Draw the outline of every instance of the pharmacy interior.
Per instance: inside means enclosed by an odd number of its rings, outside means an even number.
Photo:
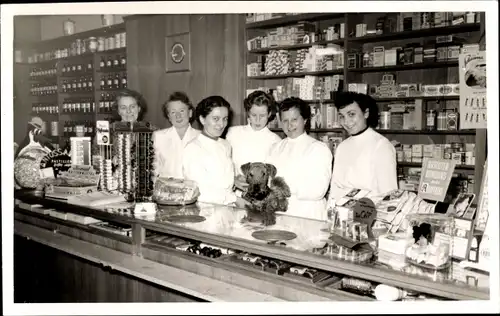
[[[84,18],[57,20],[60,36],[28,38],[22,28],[48,22],[51,17],[36,17],[16,23],[15,60],[15,140],[18,145],[15,160],[14,292],[16,302],[217,301],[241,301],[488,300],[490,296],[488,219],[485,30],[485,12],[327,13],[264,14],[87,16],[100,22],[82,30]],[[158,159],[170,160],[178,149],[158,145],[159,133],[173,124],[164,107],[181,90],[191,101],[179,98],[175,101],[194,104],[193,130],[200,130],[185,147],[184,157],[196,154],[195,148],[210,141],[207,115],[197,111],[211,102],[230,109],[232,114],[219,142],[232,145],[233,154],[247,145],[247,138],[229,130],[252,120],[250,96],[259,91],[275,100],[276,116],[266,124],[269,132],[278,135],[276,144],[293,143],[294,124],[288,114],[294,106],[300,110],[312,148],[330,158],[327,172],[313,177],[317,156],[281,171],[282,158],[270,161],[241,161],[239,172],[230,162],[230,182],[240,172],[247,185],[231,200],[227,196],[214,203],[219,173],[208,183],[194,180],[203,168],[192,168],[190,178],[157,176]],[[393,152],[395,189],[375,194],[363,187],[344,187],[344,193],[332,197],[333,178],[343,171],[338,153],[351,140],[369,132]],[[376,122],[359,133],[350,133],[345,112],[339,105],[341,98],[362,96],[358,100],[375,100],[379,114]],[[143,118],[127,120],[116,104],[125,90],[138,92],[137,105],[145,100],[148,105]],[[328,174],[319,203],[301,204],[295,178],[307,183],[310,192]],[[264,173],[266,194],[252,195],[253,169]],[[321,205],[318,217],[308,216],[309,206],[293,210],[298,205]],[[200,154],[192,166],[206,165]],[[40,255],[36,266],[27,256]],[[166,153],[158,158],[157,149]]]

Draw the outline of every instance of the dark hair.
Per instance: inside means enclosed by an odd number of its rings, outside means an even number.
[[[113,111],[115,114],[115,118],[119,118],[118,109],[118,102],[120,98],[125,97],[131,97],[135,99],[140,109],[138,116],[138,121],[142,121],[142,120],[144,116],[147,111],[147,104],[145,99],[142,94],[134,90],[128,89],[123,89],[125,90],[121,90],[116,94],[115,99],[113,106]],[[118,121],[121,119],[116,119]]]
[[[163,103],[162,108],[164,116],[168,119],[168,103],[176,101],[180,101],[188,107],[188,110],[192,110],[194,114],[194,107],[191,101],[185,92],[176,91],[169,95],[167,101]],[[192,116],[189,121],[191,122],[195,119],[195,115],[193,115]]]
[[[289,110],[293,108],[297,108],[298,109],[300,114],[305,121],[306,119],[305,129],[307,132],[310,130],[311,122],[310,124],[311,114],[311,109],[309,105],[303,100],[299,98],[295,97],[289,97],[282,101],[279,106],[280,119],[282,119],[282,113]]]
[[[244,108],[247,114],[248,114],[253,105],[260,106],[266,106],[268,113],[270,113],[268,120],[270,123],[276,117],[277,105],[272,95],[260,90],[251,93],[248,97],[244,99]]]
[[[371,96],[364,94],[353,92],[337,92],[334,97],[334,104],[337,109],[341,109],[355,102],[360,108],[363,113],[368,109],[369,113],[367,120],[366,119],[367,126],[374,128],[378,126],[379,120],[379,110],[375,100]]]
[[[228,110],[230,114],[231,112],[230,104],[223,97],[219,96],[211,96],[206,98],[205,98],[201,101],[198,104],[196,108],[196,117],[198,121],[200,116],[204,118],[205,118],[211,113],[214,108],[221,107],[226,107]],[[201,125],[201,120],[200,123]]]

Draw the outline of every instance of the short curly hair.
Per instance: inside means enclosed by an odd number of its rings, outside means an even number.
[[[284,100],[280,103],[279,108],[280,119],[282,119],[282,113],[291,109],[294,108],[298,109],[301,116],[305,121],[306,119],[305,129],[308,133],[310,131],[311,123],[311,108],[309,104],[303,100],[299,98],[295,97],[289,97]]]
[[[168,119],[168,105],[170,102],[179,101],[186,105],[188,109],[193,111],[193,114],[191,118],[190,117],[190,122],[194,121],[195,119],[194,107],[191,101],[185,92],[176,91],[169,95],[168,100],[163,103],[162,108],[164,116]]]
[[[138,117],[138,121],[142,121],[146,112],[147,112],[147,103],[145,99],[142,94],[134,90],[128,89],[124,89],[117,92],[117,93],[112,107],[113,111],[114,120],[119,121],[120,117],[118,113],[118,102],[120,98],[125,97],[131,97],[135,99],[140,109]]]
[[[334,103],[335,107],[339,110],[351,104],[356,103],[360,108],[363,113],[368,109],[369,111],[367,121],[367,126],[374,128],[376,128],[379,123],[379,110],[376,101],[370,96],[365,94],[353,92],[337,92],[334,97]]]
[[[277,104],[272,94],[270,94],[260,90],[258,90],[251,93],[248,97],[244,99],[244,108],[247,114],[248,114],[253,105],[260,106],[266,106],[267,110],[270,115],[268,119],[269,122],[273,121],[276,116],[277,108]]]
[[[216,96],[210,96],[206,98],[199,102],[196,108],[196,118],[199,122],[201,125],[200,117],[206,118],[212,111],[214,108],[221,107],[225,107],[228,109],[229,115],[230,117],[231,113],[231,108],[229,102],[224,99],[223,97],[215,95]]]

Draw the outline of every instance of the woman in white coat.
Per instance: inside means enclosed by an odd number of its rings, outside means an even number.
[[[196,115],[203,128],[202,132],[185,146],[183,161],[184,175],[185,179],[192,180],[196,182],[199,188],[200,194],[198,201],[207,203],[211,203],[225,205],[235,205],[242,208],[247,204],[241,197],[237,197],[233,191],[234,179],[234,168],[231,156],[231,146],[227,140],[220,138],[227,126],[230,108],[229,103],[223,98],[219,96],[211,96],[202,100],[197,106],[196,111]]]
[[[226,139],[232,146],[232,157],[235,168],[235,183],[238,188],[244,188],[246,184],[241,169],[242,165],[249,162],[264,162],[272,145],[282,140],[278,135],[269,130],[267,126],[269,121],[272,121],[276,115],[276,103],[271,95],[263,91],[253,91],[244,101],[244,107],[248,121],[247,125],[229,127]]]
[[[336,149],[330,193],[330,198],[337,200],[354,188],[370,191],[370,195],[381,195],[398,188],[397,181],[396,152],[394,147],[387,138],[373,130],[378,124],[378,108],[375,100],[368,95],[351,92],[339,92],[335,98],[335,105],[338,110],[340,123],[350,136],[341,143]]]
[[[193,117],[193,106],[187,95],[182,92],[174,92],[163,105],[163,112],[172,125],[171,127],[154,132],[153,136],[156,160],[156,171],[159,177],[183,178],[182,168],[184,149],[187,143],[200,134],[200,131],[192,128],[190,122]]]
[[[298,98],[292,97],[286,99],[280,104],[279,111],[284,133],[288,136],[271,147],[267,161],[277,167],[277,176],[282,176],[290,188],[291,196],[286,214],[320,220],[326,220],[327,216],[325,195],[328,189],[331,177],[332,154],[328,146],[305,133],[310,127],[311,110],[309,104]]]

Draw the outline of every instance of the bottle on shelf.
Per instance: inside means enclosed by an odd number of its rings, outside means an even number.
[[[81,71],[82,73],[83,69],[82,64],[77,64],[77,68],[76,71],[80,73]]]
[[[111,67],[112,69],[113,62],[112,58],[113,57],[109,56],[106,62],[106,68],[110,69]]]
[[[73,79],[72,82],[72,87],[71,92],[76,92],[77,90],[77,84],[76,79]]]
[[[106,89],[108,89],[108,90],[113,88],[113,80],[111,75],[108,75],[106,83]]]
[[[92,72],[93,68],[93,61],[91,60],[90,59],[87,63],[87,72]]]
[[[104,99],[104,110],[106,113],[110,113],[109,112],[111,108],[111,103],[110,105],[111,98],[109,93],[106,93]]]
[[[67,91],[67,81],[65,80],[63,80],[61,86],[61,91],[64,93],[68,92]]]
[[[121,79],[121,88],[127,88],[127,75],[128,74],[124,73]]]
[[[120,64],[120,60],[121,60],[119,55],[116,55],[115,59],[113,61],[113,68],[119,68]]]
[[[120,66],[123,68],[127,67],[126,66],[126,56],[124,55],[121,56]]]
[[[104,110],[104,104],[105,94],[103,93],[100,94],[99,105],[99,113],[102,113]]]
[[[114,78],[113,81],[113,88],[118,89],[120,88],[120,85],[121,81],[118,73],[116,73]]]
[[[103,55],[100,60],[99,66],[100,68],[100,70],[102,70],[106,67],[106,63],[105,58]]]
[[[93,91],[93,77],[91,76],[86,80],[88,80],[87,83],[87,87],[88,91]]]
[[[77,81],[77,91],[79,91],[79,93],[82,89],[82,78],[78,78]]]
[[[69,72],[74,73],[76,72],[76,64],[72,64],[74,65],[71,65],[71,71]]]
[[[100,81],[100,90],[105,90],[106,86],[106,80],[105,76],[101,76]]]

